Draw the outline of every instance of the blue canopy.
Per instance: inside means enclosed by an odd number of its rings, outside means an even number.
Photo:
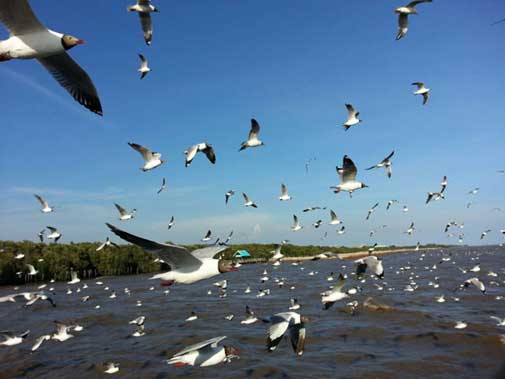
[[[238,250],[234,255],[234,257],[239,258],[250,257],[250,253],[248,251],[244,250]]]

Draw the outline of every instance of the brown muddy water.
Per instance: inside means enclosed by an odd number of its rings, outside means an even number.
[[[450,249],[442,251],[414,252],[383,256],[385,276],[383,281],[366,275],[366,283],[358,282],[354,274],[355,266],[351,261],[307,261],[296,266],[286,262],[277,267],[268,264],[248,265],[220,277],[191,285],[174,285],[167,296],[158,281],[150,281],[147,276],[107,277],[71,285],[64,283],[49,284],[54,288],[55,309],[44,301],[23,309],[21,300],[16,303],[0,303],[0,330],[32,331],[22,344],[10,347],[0,346],[0,379],[27,378],[98,378],[111,377],[136,379],[187,378],[428,378],[504,378],[498,372],[505,360],[505,327],[497,326],[490,316],[505,317],[505,249],[500,247]],[[241,325],[246,303],[261,317],[288,310],[290,297],[296,297],[302,305],[300,313],[309,317],[304,355],[296,358],[288,340],[282,341],[277,350],[269,354],[265,345],[267,325],[260,322],[250,325]],[[220,335],[229,336],[225,342],[240,349],[241,359],[208,368],[169,366],[163,361],[187,345]],[[348,274],[345,289],[360,285],[363,291],[337,303],[327,311],[322,310],[319,293],[328,288],[327,275],[331,272]],[[82,325],[85,330],[71,333],[76,336],[65,342],[47,341],[35,353],[30,350],[37,336],[54,332],[54,320]],[[487,285],[487,294],[482,294],[474,287],[453,292],[465,279],[478,276]],[[146,315],[146,336],[132,337],[135,328],[127,322],[140,315]],[[390,306],[389,310],[373,310],[362,306],[365,299],[371,295],[376,302]],[[120,371],[112,375],[104,374],[102,364],[105,360],[120,363]],[[225,277],[228,281],[227,297],[220,298],[218,289],[212,283]],[[35,290],[35,285],[18,288],[0,287],[0,296],[16,292]],[[463,273],[459,268],[471,268],[478,263],[481,268],[480,272]],[[345,304],[356,299],[360,303],[353,314]],[[193,309],[200,319],[189,323],[183,323]],[[419,286],[414,292],[407,292],[403,290],[412,280]],[[270,288],[271,294],[257,299],[259,288]],[[468,325],[466,329],[458,330],[454,328],[456,321],[465,321]],[[262,284],[259,279],[266,268],[270,280]],[[283,288],[276,285],[274,278],[285,278]],[[446,303],[438,303],[435,298],[445,294]],[[233,313],[236,317],[231,321],[224,320],[224,316]],[[88,294],[91,299],[83,304],[80,299]],[[113,290],[117,293],[116,299],[108,298]],[[428,285],[430,281],[440,284],[438,288]],[[124,293],[125,286],[131,290],[130,297]],[[450,261],[439,263],[443,257],[451,257]],[[89,287],[76,292],[85,282]],[[248,284],[252,293],[243,293]],[[68,288],[73,290],[73,294],[66,294]],[[490,270],[498,276],[488,276]],[[95,284],[100,279],[104,285]]]

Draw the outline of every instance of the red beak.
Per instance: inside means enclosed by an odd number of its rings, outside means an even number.
[[[86,42],[87,41],[83,40],[80,39],[76,41],[76,44],[85,44]]]
[[[175,283],[174,282],[173,280],[167,280],[169,281],[164,281],[159,284],[164,287],[168,286],[170,286]]]
[[[237,271],[240,270],[236,267],[231,267],[230,266],[229,271]]]

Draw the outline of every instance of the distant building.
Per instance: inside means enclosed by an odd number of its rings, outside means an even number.
[[[244,250],[239,250],[234,254],[234,258],[244,258],[251,257],[250,253],[248,251]]]

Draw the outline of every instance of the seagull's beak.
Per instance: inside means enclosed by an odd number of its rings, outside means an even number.
[[[78,39],[75,43],[79,45],[81,44],[85,44],[87,42],[84,40]]]
[[[232,266],[233,267],[229,267],[228,270],[229,271],[236,271],[240,270],[236,267]]]

